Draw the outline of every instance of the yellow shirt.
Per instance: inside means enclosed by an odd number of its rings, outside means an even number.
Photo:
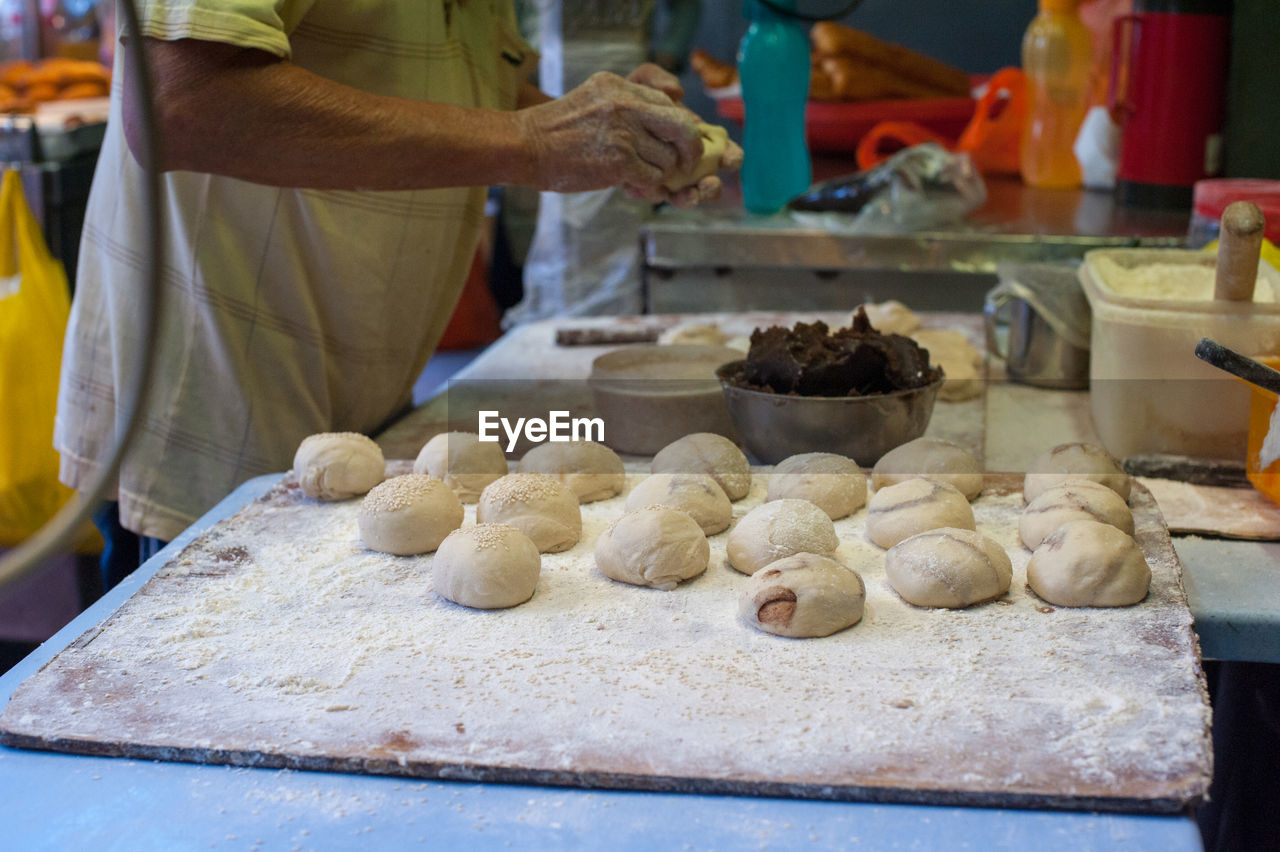
[[[117,486],[123,525],[140,534],[170,540],[239,484],[252,476],[288,469],[301,438],[320,431],[372,432],[408,403],[413,383],[443,332],[469,268],[483,214],[483,187],[407,192],[353,192],[280,189],[204,173],[170,172],[162,177],[165,255],[162,283],[166,305],[157,347],[158,378],[148,390],[139,439],[124,462]],[[523,53],[509,0],[154,0],[141,6],[142,33],[164,39],[194,38],[262,49],[337,82],[380,94],[490,108],[514,108],[519,80],[517,70],[501,53]],[[82,487],[113,442],[116,389],[141,351],[134,306],[143,254],[142,173],[123,138],[119,81],[112,92],[111,115],[88,206],[66,345],[54,442],[62,457],[62,481]]]

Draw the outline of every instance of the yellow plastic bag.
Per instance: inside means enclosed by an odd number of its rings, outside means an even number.
[[[52,442],[63,338],[71,305],[63,264],[51,257],[37,223],[26,202],[18,172],[9,169],[0,183],[0,546],[14,546],[32,534],[59,510],[74,492],[58,481],[59,459]],[[76,549],[93,549],[93,538],[81,534]]]

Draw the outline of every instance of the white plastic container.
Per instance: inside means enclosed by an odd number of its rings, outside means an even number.
[[[1280,276],[1269,264],[1261,263],[1254,303],[1219,302],[1211,299],[1215,254],[1191,250],[1108,249],[1088,252],[1079,274],[1093,313],[1090,372],[1091,409],[1095,426],[1105,448],[1118,458],[1141,453],[1171,453],[1195,457],[1243,460],[1246,450],[1249,413],[1249,390],[1245,384],[1195,358],[1194,347],[1203,336],[1248,355],[1280,353]],[[1130,272],[1149,272],[1155,263],[1207,268],[1210,292],[1207,298],[1168,298],[1165,283],[1153,278],[1148,292],[1136,286]],[[1114,280],[1115,273],[1108,260],[1119,266],[1124,280]]]

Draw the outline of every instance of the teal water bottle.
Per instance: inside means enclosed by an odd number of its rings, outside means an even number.
[[[745,116],[744,139],[744,160],[741,171],[744,205],[753,213],[768,215],[777,212],[790,200],[808,189],[811,181],[811,166],[805,139],[805,109],[808,97],[811,61],[808,40],[801,21],[781,14],[758,0],[746,0],[744,11],[751,23],[740,45],[738,61]],[[771,5],[794,11],[796,0],[771,0]]]

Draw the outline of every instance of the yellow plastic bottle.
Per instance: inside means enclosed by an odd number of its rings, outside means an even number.
[[[1067,188],[1079,186],[1083,177],[1072,149],[1086,110],[1090,82],[1091,60],[1090,34],[1077,13],[1078,0],[1039,0],[1039,11],[1025,33],[1022,45],[1022,63],[1027,81],[1028,107],[1021,143],[1021,172],[1024,182],[1034,187]]]

